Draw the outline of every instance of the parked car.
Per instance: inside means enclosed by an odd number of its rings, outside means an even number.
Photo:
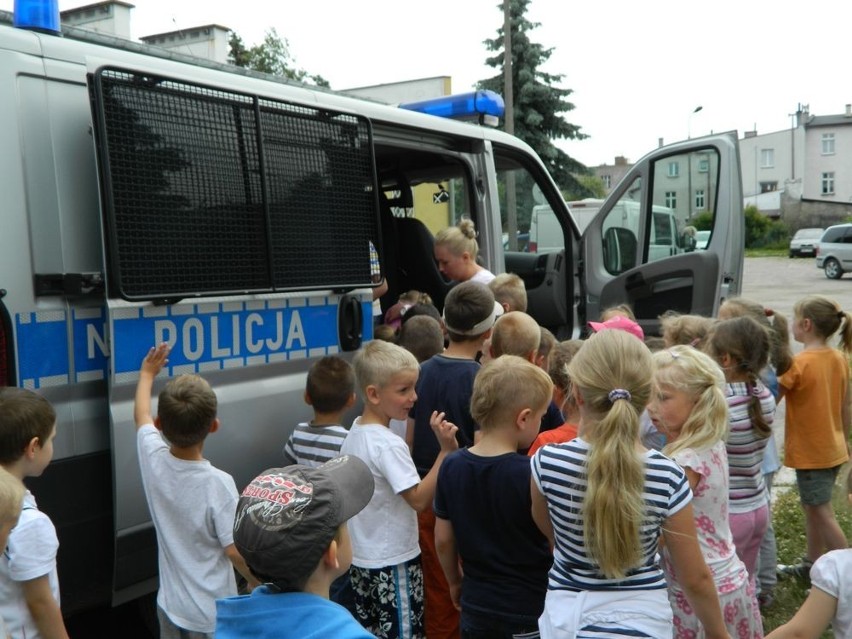
[[[711,234],[711,230],[700,230],[696,232],[696,250],[702,250],[706,249],[710,239]]]
[[[847,223],[828,227],[824,232],[816,248],[816,266],[823,269],[827,279],[839,279],[847,271],[852,270],[852,224]]]
[[[816,247],[818,242],[824,233],[824,229],[820,228],[800,228],[794,235],[789,244],[789,258],[816,255]]]

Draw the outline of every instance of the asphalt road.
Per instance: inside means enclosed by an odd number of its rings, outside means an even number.
[[[821,294],[835,300],[844,311],[852,312],[852,272],[837,280],[828,280],[821,269],[816,268],[814,258],[763,257],[761,258],[746,258],[741,295],[783,314],[791,325],[793,318],[793,306],[800,299],[811,294]],[[783,456],[783,433],[785,406],[783,401],[779,404],[776,414],[774,432],[779,452]],[[776,475],[774,485],[780,489],[795,484],[795,473],[790,469],[783,467]],[[794,352],[798,352],[802,346],[793,340],[791,335],[791,345]]]

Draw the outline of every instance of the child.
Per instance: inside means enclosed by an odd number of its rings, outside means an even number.
[[[477,259],[479,247],[476,239],[477,235],[473,220],[465,218],[459,221],[458,225],[443,229],[436,234],[434,241],[434,256],[441,273],[451,280],[458,282],[472,281],[486,285],[495,279],[495,275],[477,263]]]
[[[550,430],[540,432],[529,449],[527,454],[531,457],[541,446],[551,443],[560,443],[569,441],[577,437],[577,426],[579,419],[579,415],[567,366],[579,350],[583,343],[581,340],[570,340],[556,344],[549,363],[548,373],[553,383],[553,401],[564,416],[564,423],[560,426]]]
[[[320,359],[312,365],[308,372],[304,397],[305,402],[313,408],[314,416],[310,423],[299,423],[289,437],[284,448],[283,454],[286,464],[297,464],[316,467],[339,455],[340,448],[348,432],[341,424],[346,411],[353,406],[356,398],[354,390],[355,384],[354,373],[350,364],[340,356],[327,356]]]
[[[513,273],[503,273],[498,275],[488,284],[492,291],[496,300],[503,308],[505,312],[515,311],[526,312],[528,303],[527,294],[523,280],[517,275]]]
[[[433,499],[437,473],[446,454],[457,448],[454,426],[444,421],[442,414],[432,414],[432,426],[440,448],[432,469],[421,479],[413,462],[406,443],[389,430],[390,419],[405,419],[417,398],[415,387],[418,376],[418,363],[413,355],[401,347],[384,342],[373,341],[366,344],[356,355],[353,362],[357,382],[364,399],[364,413],[355,420],[340,453],[354,455],[367,463],[375,479],[375,494],[366,508],[352,519],[349,526],[352,539],[353,558],[350,572],[358,618],[365,628],[380,638],[423,637],[423,584],[416,512],[426,509]]]
[[[366,464],[354,456],[342,456],[317,467],[295,466],[266,470],[247,486],[239,500],[234,528],[234,543],[256,577],[265,584],[254,589],[251,595],[217,600],[216,639],[300,639],[306,637],[326,637],[338,639],[367,639],[373,636],[360,626],[347,610],[328,600],[330,584],[348,571],[353,556],[346,522],[370,501],[374,487],[373,476]]]
[[[639,442],[639,415],[648,403],[651,388],[652,356],[641,340],[620,330],[604,330],[589,337],[568,367],[580,413],[579,437],[571,442],[541,447],[532,458],[532,513],[537,524],[555,546],[544,611],[538,623],[542,639],[570,636],[583,630],[655,637],[672,636],[672,613],[657,555],[657,543],[662,533],[676,571],[682,575],[682,586],[709,639],[728,638],[710,571],[704,563],[696,536],[689,485],[684,470],[658,452],[645,449]]]
[[[0,467],[0,553],[5,553],[10,532],[16,525],[22,510],[23,499],[25,494],[25,489],[21,481]],[[5,639],[9,636],[3,619],[0,616],[0,637]]]
[[[423,315],[414,317],[404,323],[397,340],[397,344],[414,354],[418,362],[422,363],[434,356],[444,351],[444,338],[443,331],[439,322],[431,317]]]
[[[633,321],[635,321],[636,317],[631,306],[626,303],[622,303],[604,309],[600,314],[600,322],[604,322],[615,317],[624,317]]]
[[[427,293],[415,290],[411,290],[403,293],[398,297],[398,302],[389,308],[385,315],[384,321],[385,325],[391,326],[397,333],[401,327],[403,318],[409,309],[417,304],[423,304],[432,305],[433,301]]]
[[[849,364],[847,358],[852,351],[852,315],[841,310],[835,302],[821,295],[811,295],[797,302],[794,307],[793,337],[805,347],[795,356],[792,367],[779,378],[779,400],[786,398],[784,465],[796,469],[796,479],[805,516],[807,552],[801,563],[778,568],[781,573],[806,577],[814,561],[824,552],[847,547],[847,541],[834,515],[831,502],[832,489],[840,466],[848,460],[848,443],[850,428]],[[839,332],[843,353],[827,344],[827,340]]]
[[[338,356],[326,356],[316,361],[308,371],[304,401],[313,408],[314,416],[310,423],[301,423],[297,425],[285,444],[283,455],[286,463],[317,467],[338,456],[343,442],[348,434],[348,430],[342,426],[343,416],[356,400],[354,389],[355,385],[354,372],[349,362]],[[347,572],[333,583],[331,589],[331,600],[354,612],[354,598]]]
[[[773,395],[777,397],[778,391],[777,375],[783,374],[791,367],[793,356],[790,347],[789,325],[785,316],[754,301],[739,297],[727,299],[720,307],[718,317],[721,320],[744,316],[750,317],[770,331],[770,364],[761,371],[761,380]],[[758,582],[758,601],[762,609],[770,607],[774,601],[774,591],[777,581],[777,546],[772,520],[772,511],[770,507],[768,526],[760,545],[757,576]],[[770,496],[775,473],[780,469],[781,463],[774,435],[767,438],[761,469],[768,496]]]
[[[828,552],[815,561],[810,571],[811,587],[806,600],[792,619],[787,623],[771,632],[765,639],[818,639],[830,624],[836,639],[852,639],[852,549],[841,549]],[[847,477],[847,498],[852,504],[852,472]]]
[[[534,364],[539,350],[541,335],[540,327],[533,318],[525,313],[517,311],[511,311],[498,318],[494,325],[491,337],[490,348],[490,353],[492,360],[507,354],[518,356]]]
[[[661,330],[664,342],[666,348],[676,345],[688,345],[699,349],[703,347],[705,337],[716,321],[705,316],[673,313],[667,313],[660,317]]]
[[[28,489],[24,495],[17,525],[9,533],[7,545],[0,561],[0,616],[5,622],[7,631],[13,637],[64,639],[68,637],[60,609],[60,597],[56,561],[58,543],[55,528],[47,515],[39,511],[32,493]],[[53,457],[53,444],[56,433],[56,413],[46,398],[31,391],[12,387],[0,388],[0,466],[17,480],[41,476]]]
[[[142,362],[136,390],[134,409],[139,463],[146,497],[156,532],[158,544],[159,588],[157,599],[161,638],[178,637],[188,631],[211,637],[215,629],[215,599],[238,594],[233,567],[252,585],[257,585],[233,543],[233,526],[238,494],[234,481],[230,475],[212,466],[202,455],[206,436],[219,430],[216,395],[204,379],[195,375],[183,375],[169,380],[159,396],[157,418],[152,417],[151,394],[154,379],[168,362],[169,345],[161,344],[152,348]]]
[[[767,366],[769,350],[769,332],[749,316],[718,321],[707,337],[706,349],[722,369],[726,380],[725,395],[728,407],[729,428],[726,445],[729,470],[729,519],[737,554],[745,565],[752,581],[756,580],[759,549],[769,522],[769,504],[761,467],[765,447],[772,436],[771,428],[775,414],[775,399],[759,378],[760,372]]]
[[[725,440],[728,429],[728,405],[725,399],[723,374],[709,356],[691,347],[679,345],[655,354],[654,392],[649,407],[654,424],[666,434],[668,443],[662,451],[684,469],[694,496],[692,504],[699,541],[704,560],[711,571],[730,636],[759,639],[763,632],[754,586],[744,564],[737,555],[731,528],[728,524],[729,475]],[[671,554],[667,547],[664,551],[664,562],[669,598],[674,613],[674,637],[699,636],[701,625],[685,598],[681,583],[684,573],[673,565]]]
[[[458,426],[457,437],[459,447],[471,446],[478,438],[478,427],[470,413],[470,401],[475,377],[481,366],[475,359],[490,335],[496,319],[503,311],[488,287],[476,282],[464,282],[451,289],[445,300],[444,316],[450,343],[444,352],[436,355],[422,363],[416,390],[418,399],[410,416],[408,434],[413,460],[421,479],[425,478],[438,459],[440,447],[431,425],[431,417],[437,411],[445,413],[446,420]],[[426,619],[426,633],[430,639],[457,638],[459,631],[459,616],[451,601],[450,593],[434,547],[435,518],[430,504],[418,514],[427,612]]]
[[[612,315],[614,316],[600,322],[589,322],[590,327],[595,333],[610,329],[627,332],[637,337],[640,341],[644,341],[645,336],[642,327],[635,321],[623,315]]]
[[[533,522],[530,512],[530,463],[516,450],[528,447],[538,431],[539,424],[552,396],[552,382],[543,370],[518,357],[506,354],[485,365],[475,380],[471,408],[475,420],[480,424],[482,436],[478,443],[449,456],[439,471],[435,499],[435,543],[454,603],[461,611],[461,637],[510,639],[518,634],[536,631],[538,617],[542,612],[552,558],[548,542]],[[464,576],[459,567],[459,559],[464,565]]]

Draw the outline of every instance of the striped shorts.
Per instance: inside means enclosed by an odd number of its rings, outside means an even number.
[[[423,580],[420,558],[419,556],[407,562],[392,566],[375,569],[350,566],[350,577],[355,598],[356,618],[366,630],[380,639],[425,639],[424,622],[424,603]]]

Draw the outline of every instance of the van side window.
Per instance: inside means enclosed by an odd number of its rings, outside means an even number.
[[[698,151],[670,156],[654,163],[651,173],[651,184],[645,184],[639,176],[625,189],[602,223],[602,246],[605,268],[614,275],[644,264],[706,247],[715,224],[714,212],[718,195],[718,170],[720,161],[717,150],[704,149]],[[641,227],[642,211],[650,198],[651,215],[646,217],[649,221],[648,228]],[[668,169],[672,162],[686,169],[673,177]],[[700,211],[696,206],[696,201],[704,204]],[[703,198],[694,197],[700,191]],[[703,232],[700,242],[697,234]]]
[[[100,69],[93,79],[99,168],[104,196],[110,294],[138,300],[218,294],[371,286],[370,242],[378,242],[378,198],[370,123],[364,117],[297,105],[165,78],[141,76],[129,70]]]

